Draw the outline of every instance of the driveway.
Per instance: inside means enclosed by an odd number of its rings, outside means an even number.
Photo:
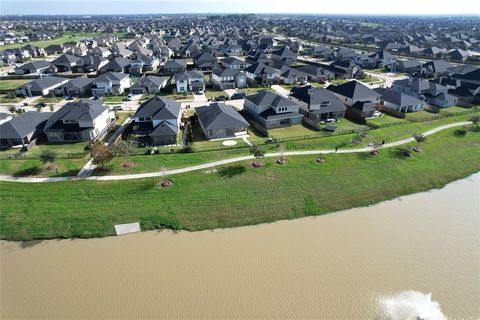
[[[208,102],[208,99],[205,94],[193,94],[194,102],[201,102],[203,103]]]
[[[224,92],[228,95],[226,96],[230,97],[234,94],[238,92],[238,90],[236,89],[225,89]]]
[[[288,97],[290,92],[286,89],[278,85],[272,85],[271,88],[279,94],[285,97]]]

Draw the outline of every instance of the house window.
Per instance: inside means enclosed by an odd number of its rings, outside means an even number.
[[[143,117],[139,117],[139,121],[144,121],[144,118]]]
[[[321,107],[324,107],[330,105],[330,101],[322,101],[321,103]]]

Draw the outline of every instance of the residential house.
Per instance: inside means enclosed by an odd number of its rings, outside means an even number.
[[[45,96],[54,91],[54,89],[68,82],[70,79],[58,77],[49,76],[47,77],[39,78],[25,84],[19,87],[15,91],[15,93],[20,96],[30,97],[35,96]]]
[[[358,81],[353,80],[346,83],[335,86],[336,85],[330,85],[327,89],[334,93],[347,107],[346,116],[357,120],[361,120],[372,116],[376,109],[376,107],[380,102],[381,95]]]
[[[32,44],[27,44],[26,46],[22,47],[23,50],[27,50],[29,53],[31,57],[42,57],[46,55],[45,49],[43,48],[38,47]]]
[[[22,65],[15,68],[15,74],[30,74],[34,75],[46,74],[51,73],[56,71],[56,67],[49,62],[44,60],[36,60]]]
[[[113,72],[108,72],[93,80],[93,84],[91,89],[93,95],[97,96],[112,95],[116,95],[123,94],[126,88],[130,88],[131,84],[130,79],[128,74]]]
[[[43,129],[48,119],[53,113],[45,112],[29,111],[12,118],[11,119],[0,124],[0,149],[5,150],[14,147],[28,148],[33,143],[35,143],[37,138],[43,134]]]
[[[415,97],[401,92],[397,92],[390,88],[378,88],[373,90],[381,95],[381,104],[385,107],[396,111],[405,113],[410,112],[414,112],[424,110],[427,105],[426,102]]]
[[[399,72],[403,72],[412,74],[419,71],[420,70],[423,63],[419,61],[415,60],[398,60],[396,70]]]
[[[256,83],[261,85],[278,83],[279,78],[280,74],[280,70],[274,68],[267,65],[263,63],[258,63],[250,66],[245,69],[246,74],[249,79],[256,82]]]
[[[150,72],[155,71],[158,67],[160,63],[159,59],[155,57],[151,56],[138,56],[136,60],[131,61],[130,68],[130,73],[133,74],[141,74],[144,72]]]
[[[231,106],[220,103],[214,103],[208,106],[203,106],[195,108],[199,123],[207,139],[221,139],[231,137],[235,137],[247,134],[247,130],[249,123]]]
[[[319,129],[318,122],[325,121],[329,119],[333,119],[338,120],[344,117],[346,108],[342,101],[330,91],[323,88],[318,88],[310,86],[305,86],[301,87],[296,87],[292,89],[290,95],[299,105],[299,112],[304,116],[303,120],[308,124]]]
[[[173,78],[175,82],[176,86],[177,93],[196,92],[205,90],[205,81],[203,73],[201,71],[197,71],[191,70],[193,71],[187,71],[180,73],[175,74]]]
[[[175,101],[164,98],[159,96],[155,96],[141,104],[133,117],[134,117],[133,133],[137,135],[142,136],[148,140],[148,142],[154,145],[163,145],[176,144],[181,124],[181,104]]]
[[[115,121],[115,117],[114,112],[110,111],[100,100],[95,100],[83,99],[77,102],[68,102],[58,110],[50,116],[45,126],[44,131],[49,142],[71,142],[90,141],[98,137],[99,138],[106,134],[109,128]]]
[[[448,89],[447,87],[434,82],[423,79],[418,78],[410,79],[406,79],[398,80],[393,82],[392,89],[397,92],[405,93],[409,95],[413,96],[426,101],[430,104],[434,106],[442,108],[452,106],[457,103],[457,99],[455,96],[448,94]]]
[[[430,77],[447,76],[449,73],[449,69],[453,67],[453,65],[443,60],[433,60],[423,64],[421,67],[421,71],[420,72],[422,76],[426,77]]]
[[[81,63],[78,63],[76,67],[73,69],[75,72],[82,73],[88,73],[97,72],[104,66],[109,62],[106,58],[99,56],[87,55],[83,57]]]
[[[217,69],[212,72],[211,77],[211,81],[214,87],[222,90],[229,89],[242,88],[246,87],[247,83],[246,76],[245,72],[241,71],[241,69]]]
[[[305,73],[297,69],[285,65],[280,69],[280,73],[279,77],[282,82],[286,84],[292,84],[303,83],[307,81],[309,76]]]
[[[223,59],[221,59],[219,60],[219,64],[223,67],[227,69],[241,69],[241,70],[245,69],[248,65],[245,61],[238,59],[240,58],[234,57],[227,57]]]
[[[311,65],[305,65],[298,68],[296,69],[298,70],[306,74],[307,74],[307,79],[310,81],[319,82],[324,81],[331,80],[335,78],[335,74],[332,72],[324,68]]]
[[[159,93],[161,89],[167,85],[167,78],[158,76],[144,75],[134,84],[130,88],[130,92],[133,94],[150,94]]]
[[[269,129],[283,127],[288,127],[292,125],[300,124],[302,120],[302,116],[299,112],[299,104],[276,93],[269,91],[261,91],[255,94],[247,96],[244,101],[244,109],[254,121],[267,130]]]
[[[273,60],[275,64],[291,66],[289,65],[293,64],[297,59],[297,53],[294,52],[285,47],[271,52],[271,59]]]
[[[168,74],[173,74],[178,73],[185,72],[187,67],[187,63],[186,60],[175,59],[173,60],[168,60],[164,65],[162,69],[162,72]]]
[[[467,51],[460,49],[455,49],[445,54],[445,58],[465,62],[467,59],[469,55],[468,51]]]
[[[121,57],[118,57],[111,60],[100,68],[99,71],[102,72],[110,72],[125,73],[129,71],[129,68],[132,61]]]
[[[66,72],[71,71],[76,67],[82,65],[82,58],[68,54],[64,54],[52,61],[52,64],[56,66],[58,72]]]
[[[217,63],[217,61],[215,57],[212,53],[204,51],[193,58],[194,64],[201,70],[211,70],[216,67]]]
[[[47,55],[50,55],[61,54],[65,53],[66,49],[63,45],[59,44],[53,44],[44,48],[45,51]]]
[[[85,96],[91,94],[91,88],[93,84],[93,79],[83,76],[72,79],[66,83],[56,88],[55,91],[56,94],[62,96],[72,96],[70,97],[79,96]]]

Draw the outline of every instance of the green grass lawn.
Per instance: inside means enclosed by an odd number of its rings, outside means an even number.
[[[258,93],[260,91],[271,91],[273,90],[269,87],[260,87],[256,88],[248,88],[238,89],[238,92],[244,92],[248,95],[252,95]]]
[[[22,47],[28,44],[32,44],[36,46],[45,48],[50,45],[58,44],[62,44],[66,42],[84,40],[82,39],[97,37],[102,35],[106,33],[94,32],[64,32],[63,35],[51,40],[45,40],[28,42],[11,44],[3,45],[0,46],[0,50],[3,50]],[[116,33],[117,37],[122,35],[125,33]]]
[[[208,99],[212,98],[214,99],[220,96],[223,96],[228,97],[228,93],[227,95],[226,92],[222,90],[218,90],[208,89],[205,92],[205,94]]]
[[[381,150],[379,156],[374,157],[363,154],[334,154],[325,156],[327,162],[321,165],[315,162],[316,156],[304,156],[288,157],[289,163],[283,166],[276,165],[273,158],[264,158],[265,166],[258,169],[251,168],[250,161],[229,165],[207,173],[200,171],[170,177],[174,182],[174,186],[166,190],[157,186],[161,178],[106,182],[90,181],[81,181],[35,184],[0,182],[2,198],[0,238],[11,240],[25,240],[61,237],[93,237],[113,235],[115,224],[139,221],[143,230],[163,228],[198,230],[254,224],[321,214],[358,206],[364,206],[397,196],[440,187],[453,180],[461,178],[480,170],[480,133],[469,132],[465,137],[455,137],[453,128],[428,138],[420,153],[414,153],[413,158],[403,158],[398,149]]]
[[[276,138],[286,138],[315,135],[318,132],[314,130],[309,128],[302,124],[297,124],[299,125],[293,125],[289,127],[270,129],[268,130],[269,136]]]
[[[0,171],[2,174],[6,173],[20,177],[28,176],[47,177],[70,176],[75,176],[88,160],[88,157],[76,159],[58,159],[53,163],[58,166],[58,174],[56,170],[47,170],[46,165],[42,163],[39,159],[11,160],[6,160],[4,159],[0,160]]]
[[[35,104],[40,103],[52,104],[57,103],[65,99],[63,97],[53,96],[54,97],[47,96],[43,96],[35,100]]]
[[[368,75],[366,78],[362,79],[360,79],[361,82],[369,84],[378,84],[385,83],[385,80],[381,78],[373,76],[368,77]]]
[[[0,80],[0,90],[12,90],[17,88],[27,83],[32,81],[32,79],[11,79],[7,80]]]
[[[408,123],[408,121],[404,119],[391,116],[387,114],[383,114],[382,116],[374,118],[371,118],[367,119],[367,121],[376,125],[381,126],[385,126],[395,124],[403,124]]]
[[[108,96],[104,96],[100,98],[107,104],[120,104],[124,101],[125,97],[124,95],[112,95]]]
[[[343,79],[332,79],[334,80],[330,80],[330,84],[331,83],[335,85],[337,85],[345,83],[351,80]]]
[[[18,96],[13,97],[13,98],[6,94],[0,94],[0,103],[17,103],[25,99],[23,98],[25,97],[16,97]]]

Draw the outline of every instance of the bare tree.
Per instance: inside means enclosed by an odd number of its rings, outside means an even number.
[[[90,150],[90,154],[92,158],[94,164],[101,166],[99,167],[104,167],[106,163],[107,163],[112,160],[113,156],[113,153],[111,149],[103,143],[99,141],[95,141],[92,145]]]

